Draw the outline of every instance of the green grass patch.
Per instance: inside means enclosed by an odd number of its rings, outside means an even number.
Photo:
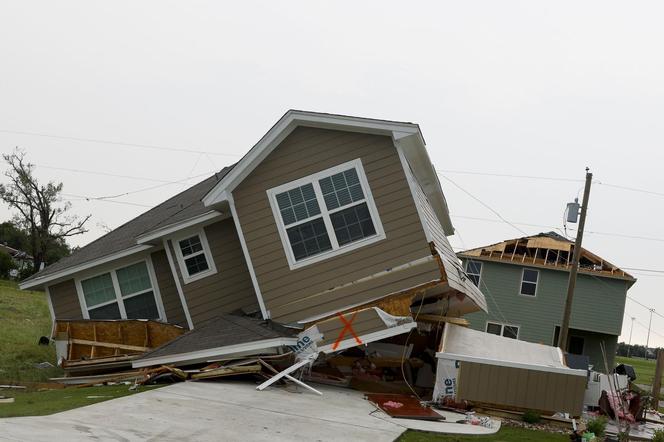
[[[0,390],[0,394],[16,399],[13,403],[0,403],[0,418],[10,417],[47,415],[97,403],[120,397],[136,394],[147,389],[154,389],[160,386],[143,386],[133,391],[129,391],[129,385],[116,385],[112,386],[104,386],[77,388],[73,387],[55,390],[26,392],[14,390]]]
[[[652,385],[654,379],[656,360],[648,360],[640,358],[631,358],[616,356],[616,362],[631,365],[635,369],[637,378],[635,382],[638,384],[648,385]]]
[[[0,383],[42,382],[46,381],[51,377],[62,376],[62,370],[56,367],[44,369],[35,368],[34,364],[46,362],[56,365],[54,345],[42,346],[38,345],[38,341],[41,336],[49,336],[51,329],[51,321],[47,303],[43,292],[20,291],[15,283],[7,281],[0,281]]]
[[[501,426],[501,428],[496,434],[479,436],[465,436],[415,431],[411,430],[406,431],[396,442],[427,442],[431,441],[446,442],[464,442],[468,441],[497,442],[530,442],[534,441],[543,442],[558,442],[569,441],[569,436],[564,434],[549,433],[540,431],[508,426]]]

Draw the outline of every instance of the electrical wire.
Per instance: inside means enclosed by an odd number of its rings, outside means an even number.
[[[177,147],[171,147],[149,144],[144,144],[116,141],[112,141],[100,139],[66,136],[42,133],[25,131],[20,131],[4,129],[0,129],[0,132],[5,133],[22,135],[48,138],[64,140],[113,145],[128,147],[134,147],[164,151],[193,153],[210,155],[234,157],[242,157],[238,154],[233,154],[207,151],[192,149]]]
[[[440,176],[451,183],[463,192],[482,205],[493,213],[501,220],[515,229],[524,235],[527,235],[527,233],[518,227],[507,220],[498,212],[486,203],[481,200],[449,178],[443,175]]]

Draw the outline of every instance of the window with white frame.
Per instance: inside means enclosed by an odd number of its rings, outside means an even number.
[[[500,323],[492,322],[487,322],[486,327],[486,332],[489,333],[500,336],[516,339],[518,338],[519,327],[514,325],[509,325]]]
[[[521,282],[520,287],[520,294],[528,296],[536,296],[539,276],[539,271],[532,269],[524,268],[522,274]]]
[[[80,286],[88,315],[90,319],[160,319],[160,314],[147,264],[144,260],[134,264],[89,278],[80,281]]]
[[[481,273],[482,267],[482,262],[474,261],[467,261],[466,268],[466,272],[468,276],[474,284],[478,287],[480,286]]]
[[[174,241],[174,245],[180,268],[183,278],[186,283],[208,276],[217,272],[214,263],[204,230],[202,230],[197,233],[189,234]]]
[[[290,265],[294,267],[319,260],[374,241],[385,237],[360,159],[358,159],[269,190],[268,195]]]

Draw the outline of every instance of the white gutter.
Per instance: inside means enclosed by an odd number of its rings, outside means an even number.
[[[212,210],[197,216],[184,220],[180,222],[174,223],[140,235],[136,239],[136,243],[141,244],[156,240],[173,233],[199,224],[208,221],[223,217],[223,213],[218,211]]]
[[[22,290],[30,289],[81,271],[91,268],[128,256],[153,248],[153,245],[137,245],[116,253],[105,256],[82,264],[67,268],[61,271],[19,283],[19,288]]]
[[[229,354],[258,350],[263,350],[276,347],[297,345],[297,338],[274,338],[270,339],[252,342],[219,347],[208,349],[158,357],[141,359],[132,361],[132,368],[141,368],[155,365],[172,364],[180,362],[192,362],[196,360],[205,360]]]

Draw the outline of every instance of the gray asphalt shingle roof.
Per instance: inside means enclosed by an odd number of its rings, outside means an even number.
[[[277,338],[293,337],[298,331],[281,326],[271,321],[242,316],[228,314],[215,317],[196,325],[196,328],[157,348],[142,355],[138,360],[145,359],[160,358],[202,350],[260,341]]]
[[[232,167],[231,166],[200,182],[183,191],[94,241],[79,249],[67,257],[63,258],[27,279],[24,281],[29,281],[56,273],[78,265],[116,253],[123,251],[137,245],[136,241],[137,237],[152,230],[202,214],[210,210],[204,206],[201,200]]]

